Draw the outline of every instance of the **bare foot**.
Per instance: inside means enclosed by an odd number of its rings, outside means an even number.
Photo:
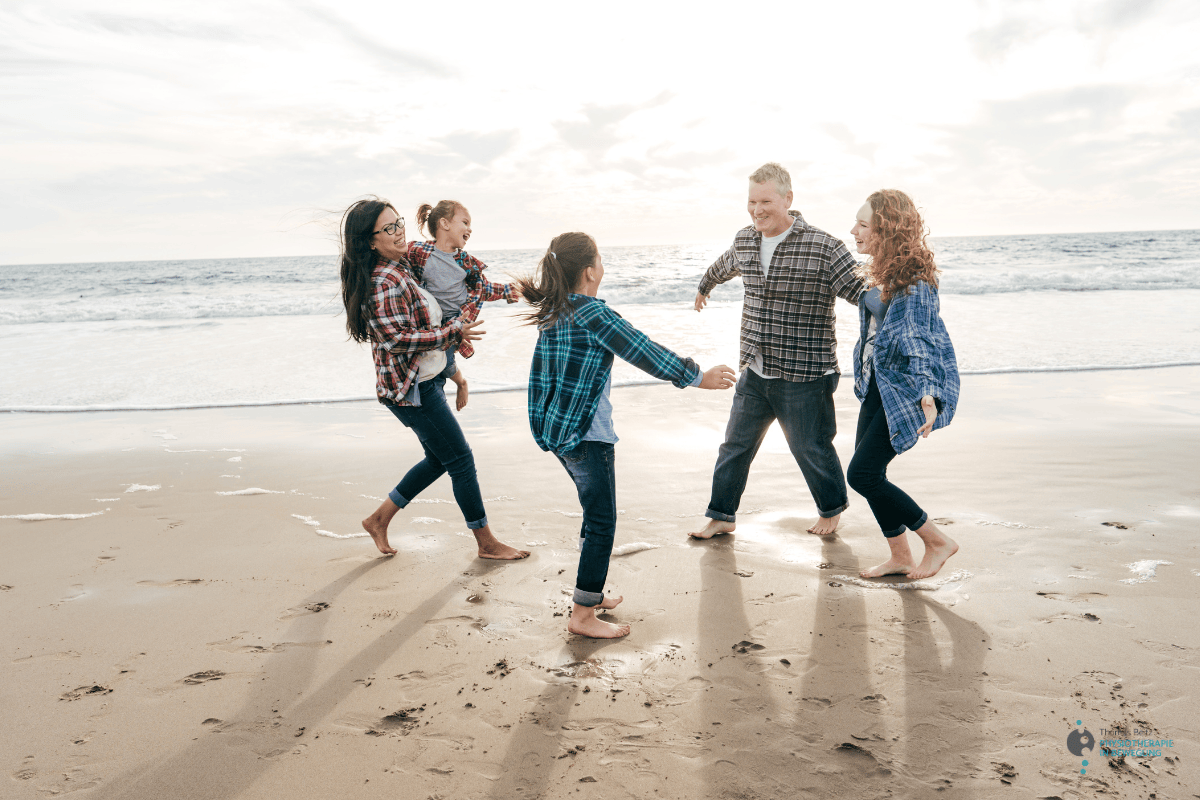
[[[619,596],[615,598],[607,595],[597,608],[609,610],[614,609],[623,601],[623,596]]]
[[[703,529],[699,531],[688,533],[689,537],[697,539],[709,539],[716,535],[730,533],[734,532],[736,526],[735,523],[712,519],[709,520]]]
[[[568,624],[568,632],[591,638],[608,639],[624,637],[629,634],[631,629],[628,624],[616,624],[603,621],[596,618],[596,608],[574,604]],[[610,598],[606,598],[605,602],[608,602]],[[620,599],[615,602],[619,603]]]
[[[817,522],[807,529],[807,532],[821,536],[830,535],[836,532],[839,520],[840,520],[840,513],[829,518],[820,517]]]
[[[387,522],[382,521],[377,513],[362,521],[362,526],[366,532],[368,532],[380,552],[386,555],[396,554],[397,550],[391,547],[388,540],[388,527]]]
[[[928,522],[916,532],[925,544],[925,551],[923,559],[916,569],[909,572],[908,576],[913,579],[923,579],[936,575],[948,559],[958,551],[958,545],[942,533],[932,522]]]
[[[518,560],[530,556],[530,551],[517,549],[503,543],[496,539],[489,526],[474,531],[478,549],[478,557],[486,559],[505,560]]]
[[[864,578],[875,578],[895,574],[908,575],[915,569],[915,565],[910,558],[908,561],[903,561],[893,558],[884,563],[860,572],[860,576]]]

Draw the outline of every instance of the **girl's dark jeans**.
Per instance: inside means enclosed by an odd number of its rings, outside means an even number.
[[[421,406],[406,406],[388,405],[389,410],[406,426],[416,434],[423,448],[425,457],[412,467],[396,487],[389,493],[389,497],[398,507],[403,508],[443,474],[449,473],[455,498],[469,529],[479,529],[488,525],[472,453],[460,426],[444,395],[445,373],[419,384]]]
[[[898,455],[892,446],[882,399],[873,375],[866,396],[861,406],[855,438],[855,450],[847,471],[848,484],[866,499],[885,537],[890,538],[903,534],[907,528],[916,530],[926,523],[927,515],[907,494],[889,481],[886,475],[887,465]]]
[[[615,497],[615,449],[613,444],[594,441],[583,441],[571,450],[556,455],[576,485],[578,496],[583,512],[583,521],[580,534],[582,544],[573,601],[582,606],[594,607],[601,603],[615,534],[617,512]]]

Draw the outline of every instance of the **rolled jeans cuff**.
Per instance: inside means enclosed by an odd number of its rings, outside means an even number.
[[[926,512],[922,512],[921,516],[916,522],[909,526],[901,525],[896,529],[892,531],[883,531],[884,538],[892,538],[904,534],[906,529],[916,531],[926,523],[928,516]]]
[[[709,508],[705,513],[705,517],[712,519],[732,523],[736,523],[736,515],[732,514],[725,514]]]
[[[573,602],[579,605],[587,607],[595,607],[600,605],[604,601],[604,596],[602,592],[591,592],[585,591],[577,587],[574,589],[573,598]]]
[[[847,502],[840,506],[830,511],[826,511],[818,509],[819,516],[823,518],[829,518],[841,514],[849,507],[849,503]]]
[[[410,501],[402,496],[394,489],[388,492],[388,498],[399,508],[403,509],[408,505]]]
[[[467,521],[467,527],[471,530],[477,530],[488,526],[488,522],[486,516],[476,521]]]

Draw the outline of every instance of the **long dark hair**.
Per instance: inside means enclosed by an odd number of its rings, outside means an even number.
[[[539,263],[536,275],[518,278],[515,282],[520,289],[523,299],[535,308],[533,312],[523,315],[528,324],[536,324],[540,329],[552,326],[564,315],[569,318],[572,308],[568,301],[568,295],[579,285],[580,277],[587,268],[593,266],[599,251],[593,237],[581,232],[568,232],[555,237]]]
[[[459,209],[465,210],[465,206],[454,200],[442,200],[435,206],[428,204],[423,204],[417,209],[416,219],[419,233],[422,227],[426,228],[430,237],[436,240],[439,221],[444,218],[451,219],[456,215]]]
[[[388,200],[373,196],[354,202],[344,213],[340,233],[341,256],[340,269],[343,301],[346,313],[346,326],[350,337],[357,342],[369,342],[372,338],[368,320],[367,302],[371,292],[371,278],[378,256],[370,246],[377,220],[384,209],[396,210]]]

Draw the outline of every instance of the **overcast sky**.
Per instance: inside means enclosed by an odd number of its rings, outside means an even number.
[[[586,230],[603,245],[729,241],[745,220],[746,175],[767,160],[781,161],[792,173],[796,204],[811,222],[845,236],[864,197],[878,187],[902,188],[923,207],[934,235],[1200,228],[1200,4],[1192,0],[1074,0],[751,4],[738,12],[685,3],[272,2],[256,0],[189,2],[5,0],[0,15],[0,264],[334,253],[328,216],[368,192],[388,197],[411,222],[417,204],[451,197],[468,205],[475,222],[471,250],[542,246],[562,230]]]

